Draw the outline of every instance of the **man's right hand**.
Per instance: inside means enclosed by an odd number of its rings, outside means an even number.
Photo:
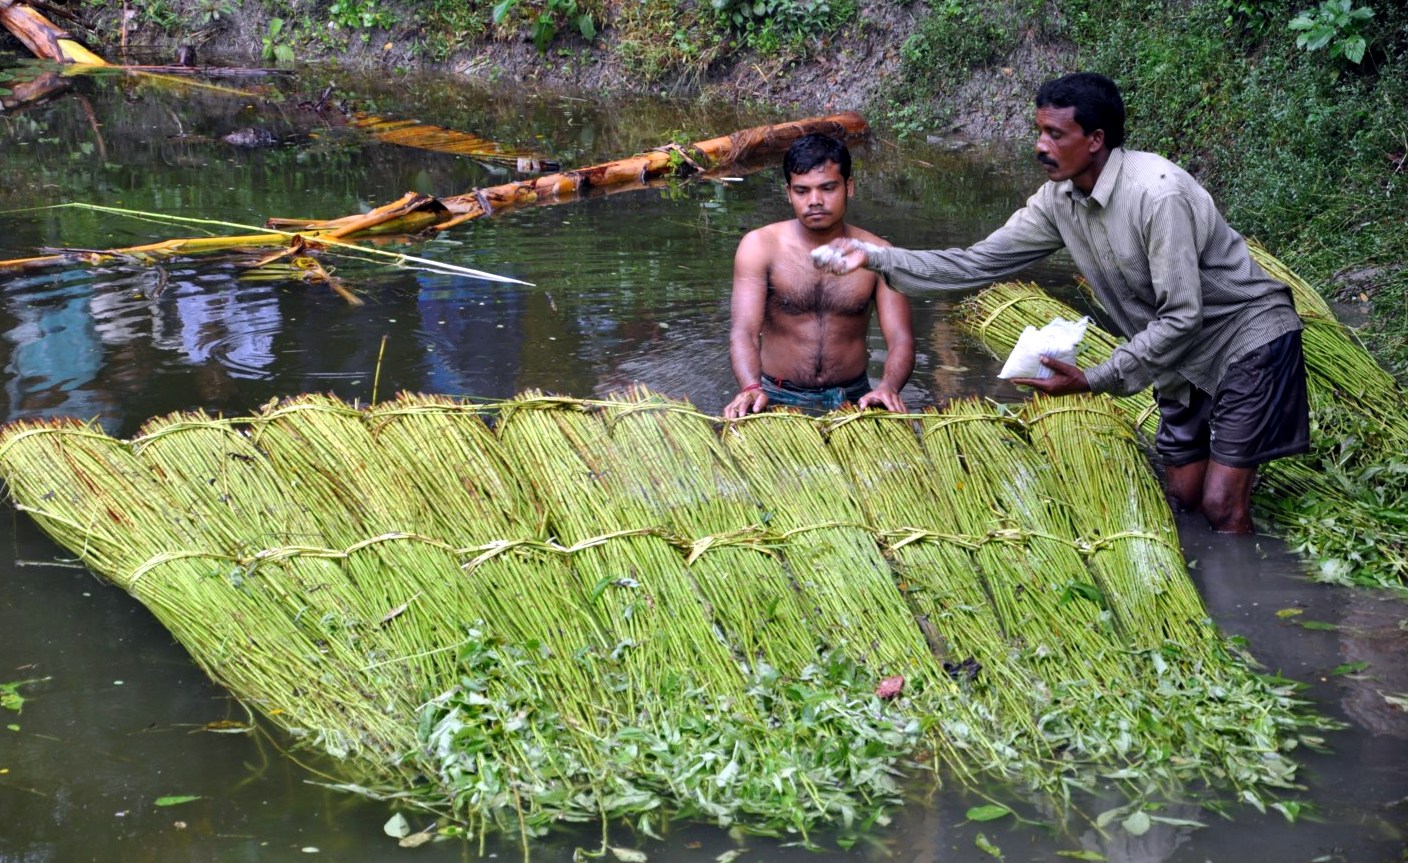
[[[766,394],[760,389],[752,389],[739,392],[731,402],[725,407],[724,414],[725,419],[738,419],[750,413],[757,413],[767,406],[769,400]]]
[[[877,248],[872,244],[847,237],[843,237],[812,250],[811,255],[815,267],[841,276],[868,265],[868,251]]]

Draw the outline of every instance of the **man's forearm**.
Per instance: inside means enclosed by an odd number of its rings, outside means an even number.
[[[902,389],[911,377],[914,366],[914,351],[911,344],[908,349],[889,348],[884,365],[881,385],[897,393]]]
[[[730,357],[732,369],[740,389],[759,383],[761,379],[761,351],[760,340],[735,335],[731,341]]]

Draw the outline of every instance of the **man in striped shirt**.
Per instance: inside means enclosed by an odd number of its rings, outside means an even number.
[[[1153,384],[1162,417],[1155,445],[1163,460],[1170,499],[1184,510],[1204,512],[1214,530],[1251,534],[1250,499],[1258,464],[1309,449],[1308,411],[1299,319],[1286,286],[1270,277],[1253,261],[1241,236],[1229,227],[1209,195],[1189,174],[1159,155],[1124,149],[1124,106],[1113,81],[1094,73],[1076,73],[1045,83],[1036,94],[1037,157],[1050,178],[1004,226],[970,248],[919,252],[840,239],[817,264],[840,274],[863,266],[884,276],[888,284],[903,293],[977,287],[1011,275],[1060,248],[1068,249],[1116,328],[1128,339],[1107,361],[1085,369],[1044,357],[1051,378],[1013,381],[1055,395],[1092,391],[1126,396]]]

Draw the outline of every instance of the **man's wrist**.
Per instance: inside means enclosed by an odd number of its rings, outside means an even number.
[[[760,391],[762,388],[762,384],[758,382],[754,382],[741,388],[740,393],[745,393],[755,391]]]
[[[887,271],[891,265],[891,247],[872,244],[866,244],[870,247],[866,250],[866,268],[874,272],[883,273]]]

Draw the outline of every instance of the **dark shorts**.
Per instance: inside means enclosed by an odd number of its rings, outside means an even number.
[[[761,378],[762,390],[767,395],[770,404],[797,407],[809,411],[824,412],[838,409],[844,403],[857,403],[859,399],[872,391],[868,375],[863,373],[853,380],[829,386],[811,387],[798,385],[763,374]]]
[[[1214,396],[1193,387],[1190,403],[1185,406],[1172,399],[1158,398],[1161,419],[1154,446],[1167,465],[1181,466],[1210,458],[1222,465],[1239,468],[1253,467],[1276,458],[1306,452],[1309,448],[1309,419],[1306,376],[1300,331],[1295,330],[1247,353],[1233,363],[1219,383]]]

